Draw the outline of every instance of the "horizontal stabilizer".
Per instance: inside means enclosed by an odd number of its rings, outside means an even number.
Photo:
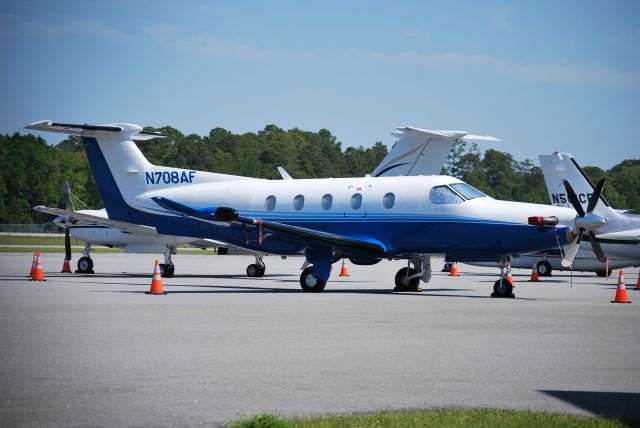
[[[94,125],[82,124],[74,124],[58,123],[45,120],[29,124],[24,128],[33,130],[60,133],[77,136],[90,136],[96,133],[116,133],[127,132],[135,140],[146,140],[165,137],[164,134],[158,132],[144,131],[138,125],[124,124]]]

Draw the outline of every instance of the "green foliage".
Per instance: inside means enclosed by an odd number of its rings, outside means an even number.
[[[214,128],[205,137],[194,134],[186,135],[169,126],[145,129],[163,132],[167,138],[142,141],[137,143],[148,160],[154,164],[262,178],[280,179],[276,167],[281,166],[294,178],[312,178],[361,176],[371,172],[387,153],[387,146],[377,141],[371,148],[349,147],[343,150],[340,142],[326,128],[312,133],[295,128],[286,131],[274,125],[268,125],[256,133],[235,134],[222,128]],[[101,208],[102,202],[81,142],[76,137],[65,140],[54,146],[47,145],[44,139],[30,135],[0,135],[0,223],[39,223],[51,220],[51,216],[31,211],[34,205],[62,206],[62,183],[68,180],[72,192],[91,208]],[[527,202],[548,203],[548,198],[541,170],[532,161],[516,162],[510,154],[488,149],[483,155],[476,145],[459,142],[453,148],[443,172],[457,177],[496,198]],[[593,166],[583,168],[595,183],[602,176],[608,177],[604,194],[615,208],[631,208],[640,212],[640,197],[637,190],[640,185],[640,159],[624,161],[607,172]],[[85,208],[76,204],[76,209]]]
[[[232,428],[292,428],[294,425],[290,422],[276,417],[268,414],[260,414],[251,418],[240,421],[231,425]]]
[[[489,149],[482,156],[476,144],[469,144],[463,141],[459,141],[454,145],[443,172],[449,175],[459,178],[489,195],[498,199],[547,204],[549,200],[545,182],[541,168],[528,159],[522,162],[515,161],[510,154]],[[621,209],[633,209],[640,213],[640,198],[638,191],[640,184],[640,159],[626,160],[607,171],[596,167],[589,166],[582,168],[594,183],[606,176],[607,182],[603,194],[613,207]]]
[[[320,417],[303,419],[282,419],[264,414],[232,424],[232,428],[278,428],[282,427],[319,428],[369,428],[440,427],[520,427],[524,428],[545,426],[550,427],[582,428],[587,427],[618,427],[635,426],[637,421],[618,419],[612,419],[541,412],[489,409],[459,410],[448,409],[444,410],[428,410],[404,412],[384,412],[353,416]]]

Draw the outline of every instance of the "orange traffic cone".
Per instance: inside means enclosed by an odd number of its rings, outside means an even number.
[[[33,278],[35,270],[37,258],[38,252],[34,252],[32,263],[29,275],[29,278]]]
[[[636,286],[635,290],[640,290],[640,272],[639,270]]]
[[[344,258],[343,261],[341,269],[339,276],[344,277],[349,277],[349,271],[346,265],[346,261]]]
[[[45,281],[41,257],[40,253],[37,253],[35,270],[33,275],[31,279],[33,281]]]
[[[65,257],[62,269],[60,273],[72,273],[70,266],[70,260],[67,259],[65,255]]]
[[[622,269],[619,272],[618,284],[614,301],[611,301],[611,303],[632,303],[627,298],[627,296],[624,278],[624,273]]]
[[[539,280],[539,275],[537,269],[536,263],[534,263],[532,269],[530,280],[530,282],[538,282]]]
[[[146,294],[157,295],[165,295],[168,293],[164,292],[163,287],[158,260],[156,260],[150,289]]]
[[[457,262],[454,262],[451,264],[449,276],[453,276],[454,277],[458,276],[458,271]]]
[[[515,287],[514,279],[513,279],[511,271],[511,264],[509,260],[507,263],[507,275],[505,279],[506,279]]]

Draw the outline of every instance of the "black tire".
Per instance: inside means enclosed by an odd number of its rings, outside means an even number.
[[[89,273],[93,271],[93,262],[91,258],[86,256],[82,256],[78,261],[77,264],[78,272],[83,273]]]
[[[600,270],[595,272],[598,277],[606,277],[611,275],[612,271],[611,269],[610,269],[607,276],[607,272],[604,270]]]
[[[420,278],[418,277],[410,279],[406,282],[406,277],[416,274],[417,272],[415,269],[406,267],[398,271],[395,277],[395,286],[394,291],[398,291],[402,292],[409,291],[421,291],[419,286],[420,282]]]
[[[246,271],[247,275],[250,277],[259,277],[262,275],[259,275],[260,267],[259,265],[255,264],[251,264],[247,266]]]
[[[166,278],[170,278],[174,276],[175,268],[174,264],[173,263],[170,263],[166,264],[161,264],[160,266],[161,276]]]
[[[310,266],[303,270],[300,276],[300,282],[302,289],[306,292],[314,292],[318,293],[323,291],[325,287],[326,282],[314,276],[313,275],[313,266]]]
[[[552,276],[552,268],[549,262],[545,260],[541,260],[543,261],[539,261],[536,265],[536,268],[539,276],[545,277],[549,277]]]
[[[451,263],[445,263],[443,267],[442,272],[450,272],[451,268]]]
[[[513,293],[513,286],[510,281],[509,282],[506,278],[501,280],[497,280],[494,284],[494,292],[491,297],[495,297],[508,298],[515,297]]]
[[[259,274],[256,276],[260,277],[263,277],[266,271],[266,266],[262,265],[261,267],[260,265],[257,273]]]

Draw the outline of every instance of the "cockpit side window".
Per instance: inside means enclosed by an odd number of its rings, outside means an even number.
[[[486,196],[484,193],[478,190],[466,183],[455,183],[450,185],[454,190],[461,194],[464,198],[468,200],[480,197]]]
[[[429,194],[429,199],[432,203],[437,204],[458,204],[463,202],[464,200],[457,194],[448,187],[449,186],[437,186],[432,188]]]

